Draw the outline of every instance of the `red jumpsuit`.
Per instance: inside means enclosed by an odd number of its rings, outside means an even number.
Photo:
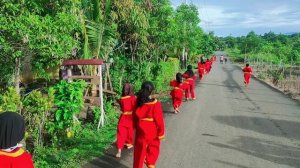
[[[205,73],[205,68],[206,70],[205,65],[206,64],[203,64],[199,63],[198,66],[198,71],[200,80],[202,80]]]
[[[184,91],[189,85],[186,83],[185,82],[179,83],[175,80],[173,80],[169,83],[171,84],[169,85],[174,87],[170,94],[172,96],[173,106],[174,109],[179,108],[181,106],[182,100],[184,96]]]
[[[117,149],[123,149],[125,142],[127,147],[132,146],[133,142],[134,131],[133,130],[133,121],[132,114],[135,109],[136,105],[136,96],[125,96],[120,98],[120,104],[122,113],[119,120],[118,124],[117,133],[117,141],[116,143]]]
[[[206,61],[205,66],[207,75],[210,71],[212,66],[212,62],[210,61]]]
[[[156,99],[152,102],[146,103],[140,107],[137,107],[134,113],[134,124],[136,128],[136,134],[134,152],[134,157],[133,168],[143,168],[144,162],[148,168],[154,168],[159,155],[160,149],[160,140],[164,138],[165,134],[164,133],[164,118],[161,103]]]
[[[34,167],[31,155],[27,152],[25,151],[21,148],[18,148],[11,152],[7,152],[0,150],[0,167],[3,168],[34,168]]]
[[[187,100],[190,96],[191,93],[191,98],[194,99],[196,99],[194,91],[195,83],[196,76],[194,75],[193,77],[189,77],[189,75],[187,74],[183,74],[183,76],[189,84],[188,90],[187,88],[185,91],[185,96]]]
[[[214,63],[216,60],[216,56],[214,54],[213,59]]]
[[[244,73],[244,82],[246,85],[250,84],[250,80],[252,72],[252,68],[250,67],[246,67],[242,70]]]

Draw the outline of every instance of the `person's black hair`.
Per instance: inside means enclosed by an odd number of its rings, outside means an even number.
[[[25,122],[22,116],[19,114],[15,112],[2,112],[4,113],[0,113],[0,149],[5,149],[16,146],[23,138],[25,134]]]
[[[246,67],[249,67],[249,63],[246,63]]]
[[[150,96],[151,94],[154,89],[154,85],[149,81],[147,81],[143,83],[139,92],[138,91],[137,100],[137,106],[140,107],[144,104],[150,102],[154,100],[150,98]]]
[[[133,88],[131,84],[129,83],[125,83],[122,90],[122,96],[133,96],[134,95],[133,90]]]
[[[189,77],[193,77],[194,75],[194,73],[192,69],[192,65],[188,65],[187,67],[187,71],[184,73],[187,74],[189,75]]]
[[[183,79],[182,81],[182,74],[181,73],[177,73],[176,76],[176,80],[178,83],[182,83]]]
[[[201,64],[204,60],[203,57],[201,57],[200,60]]]

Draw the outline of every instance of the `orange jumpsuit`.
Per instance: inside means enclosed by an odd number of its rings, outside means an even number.
[[[202,80],[205,73],[205,68],[206,70],[205,65],[206,64],[203,64],[199,63],[198,66],[198,71],[200,80]]]
[[[189,85],[186,83],[185,82],[179,83],[175,80],[173,80],[169,83],[171,84],[169,85],[174,87],[170,94],[172,96],[173,106],[174,109],[179,108],[181,106],[182,100],[184,96],[184,91]]]
[[[250,84],[250,80],[252,72],[252,68],[250,67],[246,67],[242,70],[244,73],[244,82],[246,85]]]
[[[31,155],[27,152],[25,151],[21,148],[18,148],[11,152],[7,152],[0,150],[0,167],[3,168],[34,168],[34,167]]]
[[[194,75],[193,77],[189,77],[189,75],[187,74],[183,74],[183,76],[189,84],[188,90],[187,88],[185,91],[185,95],[187,100],[190,96],[191,93],[191,98],[194,99],[196,99],[194,91],[195,83],[196,76]]]
[[[134,113],[134,124],[136,128],[136,134],[134,152],[134,157],[133,168],[143,168],[144,163],[150,168],[154,168],[159,155],[160,149],[160,140],[164,138],[164,120],[161,103],[156,99],[152,102],[146,103],[140,107],[137,107]]]
[[[134,133],[133,128],[133,121],[132,114],[135,109],[136,105],[136,96],[123,96],[125,97],[121,97],[120,102],[119,101],[121,108],[122,113],[121,115],[118,123],[117,134],[117,139],[116,143],[117,149],[123,149],[125,142],[127,146],[132,146],[133,142],[133,137]]]

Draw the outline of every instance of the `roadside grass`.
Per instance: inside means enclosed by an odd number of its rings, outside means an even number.
[[[115,111],[110,111],[107,115],[106,125],[97,131],[96,125],[88,124],[83,126],[83,127],[74,137],[65,139],[62,143],[57,146],[53,147],[45,147],[36,149],[34,156],[35,164],[35,168],[76,168],[81,167],[82,164],[93,159],[93,158],[101,156],[104,152],[111,144],[115,140],[117,124],[119,116],[118,112],[114,110]]]

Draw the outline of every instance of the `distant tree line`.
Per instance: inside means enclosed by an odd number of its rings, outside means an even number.
[[[229,36],[227,37],[223,37],[219,38],[219,42],[218,45],[227,50],[229,54],[230,54],[234,57],[239,58],[248,58],[259,59],[265,61],[271,62],[277,64],[281,63],[283,64],[287,64],[300,65],[300,33],[291,34],[291,35],[280,34],[276,34],[273,32],[266,33],[263,35],[257,35],[254,31],[250,31],[246,36],[236,37]]]

